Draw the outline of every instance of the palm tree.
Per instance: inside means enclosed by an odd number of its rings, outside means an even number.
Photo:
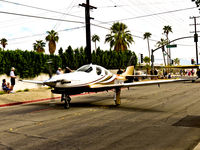
[[[198,8],[200,5],[200,0],[192,0],[192,2],[196,2],[195,3]]]
[[[105,43],[108,42],[110,43],[110,48],[111,50],[114,46],[114,50],[118,51],[123,50],[121,51],[127,50],[127,49],[133,41],[133,38],[129,30],[127,30],[127,26],[125,24],[118,22],[116,23],[114,23],[110,29],[111,31],[111,33],[106,35]]]
[[[150,63],[151,59],[147,56],[145,56],[144,59],[143,59],[146,64],[145,67],[147,70],[147,74],[149,74],[149,71],[151,67],[150,68]]]
[[[95,49],[96,51],[96,42],[99,41],[100,41],[100,37],[98,35],[94,34],[92,37],[92,42],[94,42],[95,44]]]
[[[151,58],[151,54],[150,50],[149,39],[150,38],[152,34],[149,32],[145,32],[143,36],[143,39],[147,39],[148,48],[149,54],[149,58]]]
[[[160,41],[157,42],[157,47],[162,47],[163,57],[165,67],[166,66],[165,53],[164,54],[165,50],[164,47],[167,43],[167,40],[165,40],[162,38],[161,37]]]
[[[179,58],[175,58],[174,61],[175,64],[180,65],[180,59]]]
[[[50,54],[54,54],[54,53],[56,49],[56,41],[57,43],[59,39],[58,34],[58,33],[53,30],[49,31],[47,31],[48,34],[45,39],[48,43],[49,42],[48,46],[49,44],[49,50]]]
[[[0,41],[3,48],[3,50],[4,50],[6,46],[8,43],[7,44],[7,39],[3,38],[0,40]]]
[[[36,40],[36,43],[33,43],[33,46],[34,50],[40,53],[46,52],[45,51],[44,46],[45,48],[46,43],[43,42],[43,40]]]
[[[164,26],[163,29],[164,33],[166,36],[167,41],[169,44],[169,37],[168,36],[171,31],[172,34],[172,27],[168,25],[166,26]],[[168,59],[168,63],[169,65],[169,60],[171,57],[171,53],[169,48],[167,48],[167,52],[169,56],[170,57],[166,57],[168,58],[167,61]]]

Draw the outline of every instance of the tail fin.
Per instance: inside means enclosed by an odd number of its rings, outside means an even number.
[[[122,76],[133,75],[134,73],[134,66],[129,66],[125,69],[127,70],[122,74]]]

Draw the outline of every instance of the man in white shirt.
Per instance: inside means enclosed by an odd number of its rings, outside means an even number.
[[[15,68],[13,66],[11,69],[10,75],[11,79],[10,82],[11,80],[11,85],[10,89],[12,92],[15,84],[15,77],[16,79],[15,72],[14,74]]]

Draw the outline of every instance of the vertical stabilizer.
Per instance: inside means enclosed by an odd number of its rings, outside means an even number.
[[[134,73],[134,66],[129,66],[125,69],[127,70],[121,75],[124,76],[133,75]]]

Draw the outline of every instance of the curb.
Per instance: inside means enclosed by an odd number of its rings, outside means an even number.
[[[0,104],[0,107],[14,106],[17,105],[25,104],[37,102],[46,101],[55,99],[59,99],[62,97],[54,97],[52,98],[48,98],[42,99],[32,100],[20,102],[16,102],[5,104]],[[95,93],[93,92],[89,92],[91,93],[86,93],[74,95],[71,95],[71,97],[82,95],[85,95]]]
[[[11,106],[24,104],[37,102],[50,100],[57,99],[61,97],[54,97],[52,98],[48,98],[35,100],[31,100],[22,102],[16,102],[5,104],[1,104],[0,107],[2,107]]]

